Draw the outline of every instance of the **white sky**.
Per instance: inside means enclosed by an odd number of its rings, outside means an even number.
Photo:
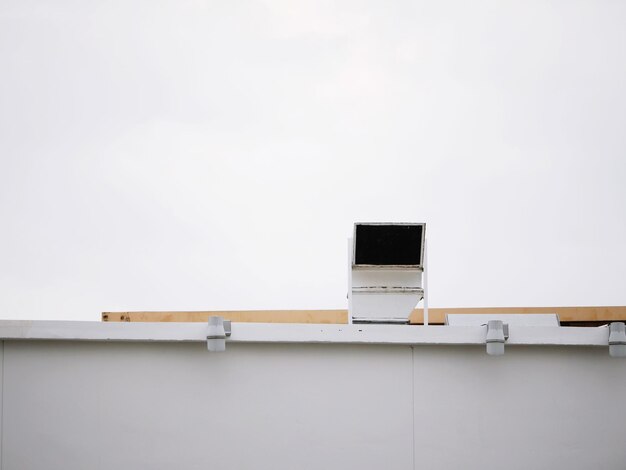
[[[403,221],[428,223],[431,306],[625,305],[626,297],[626,2],[616,1],[345,1],[95,1],[3,0],[0,4],[0,318],[98,320],[101,311],[134,310],[346,308],[346,242],[354,221]]]

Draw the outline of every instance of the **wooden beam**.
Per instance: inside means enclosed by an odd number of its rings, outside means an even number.
[[[118,322],[122,321],[141,322],[206,322],[209,316],[218,315],[235,322],[286,323],[346,324],[348,320],[347,310],[269,310],[265,311],[172,311],[106,312],[102,313],[102,321]],[[572,323],[626,321],[626,306],[594,306],[590,307],[499,307],[477,308],[429,308],[429,320],[431,324],[443,324],[445,320],[445,314],[483,314],[487,313],[510,314],[524,314],[557,313],[562,323]],[[423,309],[415,309],[410,318],[410,324],[423,324]]]
[[[121,321],[140,322],[207,322],[209,316],[217,315],[234,322],[282,323],[309,323],[332,324],[346,324],[348,320],[347,310],[279,310],[263,311],[159,311],[119,312],[102,312],[102,321],[117,322]]]

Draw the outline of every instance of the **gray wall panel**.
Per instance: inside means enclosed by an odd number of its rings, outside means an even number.
[[[0,470],[2,470],[3,466],[3,454],[2,450],[3,446],[3,434],[2,430],[3,424],[3,401],[4,367],[4,341],[0,341]]]
[[[416,347],[414,351],[416,468],[459,469],[557,469],[626,469],[626,452],[624,428],[626,424],[626,408],[623,403],[626,392],[626,360],[608,357],[608,348],[560,347],[508,347],[503,357],[486,356],[484,348],[469,347],[443,348]]]
[[[204,469],[385,468],[392,462],[394,468],[412,469],[412,359],[409,347],[301,345],[230,345],[225,354],[209,354],[203,344],[39,342],[7,342],[5,364],[5,470],[22,470],[47,468],[80,469]]]
[[[626,453],[622,431],[626,418],[622,402],[626,392],[626,361],[608,357],[607,348],[551,347],[508,347],[504,357],[488,357],[483,347],[443,346],[408,347],[397,346],[230,344],[224,354],[209,354],[202,343],[102,343],[51,341],[6,341],[4,353],[3,416],[3,470],[23,470],[47,468],[77,469],[288,469],[339,468],[344,469],[413,468],[464,469],[587,468],[621,469],[626,467]]]

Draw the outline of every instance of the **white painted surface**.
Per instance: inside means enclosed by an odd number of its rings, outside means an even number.
[[[626,409],[623,404],[626,388],[626,361],[608,358],[606,352],[587,348],[509,348],[502,357],[491,357],[474,348],[436,348],[416,347],[414,358],[415,384],[415,440],[417,444],[415,468],[458,469],[621,469],[626,468],[626,447],[624,443],[624,426],[626,422]]]
[[[423,289],[407,289],[403,288],[395,289],[383,289],[379,290],[375,289],[353,288],[352,293],[352,311],[351,313],[353,321],[368,321],[386,323],[392,322],[399,323],[408,323],[411,314],[423,295]]]
[[[232,336],[227,339],[226,344],[241,342],[246,343],[303,343],[394,344],[414,345],[425,344],[484,344],[486,335],[486,326],[451,326],[427,327],[411,325],[358,325],[310,324],[232,323]],[[0,321],[0,339],[29,339],[143,341],[180,341],[205,342],[209,325],[202,323],[62,322],[56,321]],[[530,327],[514,325],[509,328],[508,345],[569,345],[608,346],[608,327]]]
[[[71,470],[100,469],[310,469],[331,468],[378,469],[383,468],[412,469],[412,359],[409,347],[326,346],[304,345],[238,345],[221,354],[209,354],[203,344],[169,344],[56,342],[7,342],[6,354],[3,470],[38,470],[45,468]]]
[[[3,425],[4,421],[3,414],[4,404],[3,406],[4,374],[4,341],[0,341],[0,469],[2,469],[3,454],[2,450],[3,436]]]
[[[423,273],[421,270],[395,269],[380,269],[352,268],[352,288],[368,288],[381,286],[396,287],[421,288],[422,284]]]
[[[2,456],[2,470],[65,469],[238,469],[447,469],[623,469],[626,462],[623,434],[626,412],[621,404],[626,393],[626,361],[611,358],[600,348],[510,347],[503,357],[488,357],[481,346],[423,346],[303,344],[230,344],[224,354],[209,354],[202,343],[137,343],[66,341],[5,341],[5,345]]]
[[[354,267],[354,257],[350,255],[349,260],[351,270],[349,277],[349,289],[350,293],[349,304],[349,315],[352,320],[363,321],[408,323],[409,317],[423,296],[422,280],[423,274],[422,270],[414,269],[390,268],[385,269],[377,268]],[[353,250],[353,238],[348,248]]]
[[[499,320],[509,325],[526,326],[533,326],[556,327],[560,325],[558,315],[553,313],[537,314],[504,314],[490,313],[488,314],[446,314],[446,325],[455,326],[474,326],[487,324],[488,320]]]

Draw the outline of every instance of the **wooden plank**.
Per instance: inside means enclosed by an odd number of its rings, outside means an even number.
[[[171,312],[165,311],[117,312],[102,312],[102,321],[117,322],[121,321],[140,322],[207,322],[209,316],[216,315],[235,322],[282,323],[307,323],[330,324],[347,324],[348,320],[347,310],[280,310],[264,311],[185,311]]]
[[[206,322],[209,316],[218,315],[235,322],[284,323],[346,324],[348,320],[347,310],[268,310],[264,311],[174,311],[102,312],[102,321],[117,322],[123,321],[140,322]],[[445,314],[483,314],[487,313],[510,314],[521,314],[557,313],[562,323],[573,323],[621,321],[626,321],[626,306],[592,306],[590,307],[499,307],[477,308],[429,308],[429,318],[431,324],[443,324],[445,320]],[[416,309],[411,316],[410,323],[415,324],[423,324],[423,309]]]

